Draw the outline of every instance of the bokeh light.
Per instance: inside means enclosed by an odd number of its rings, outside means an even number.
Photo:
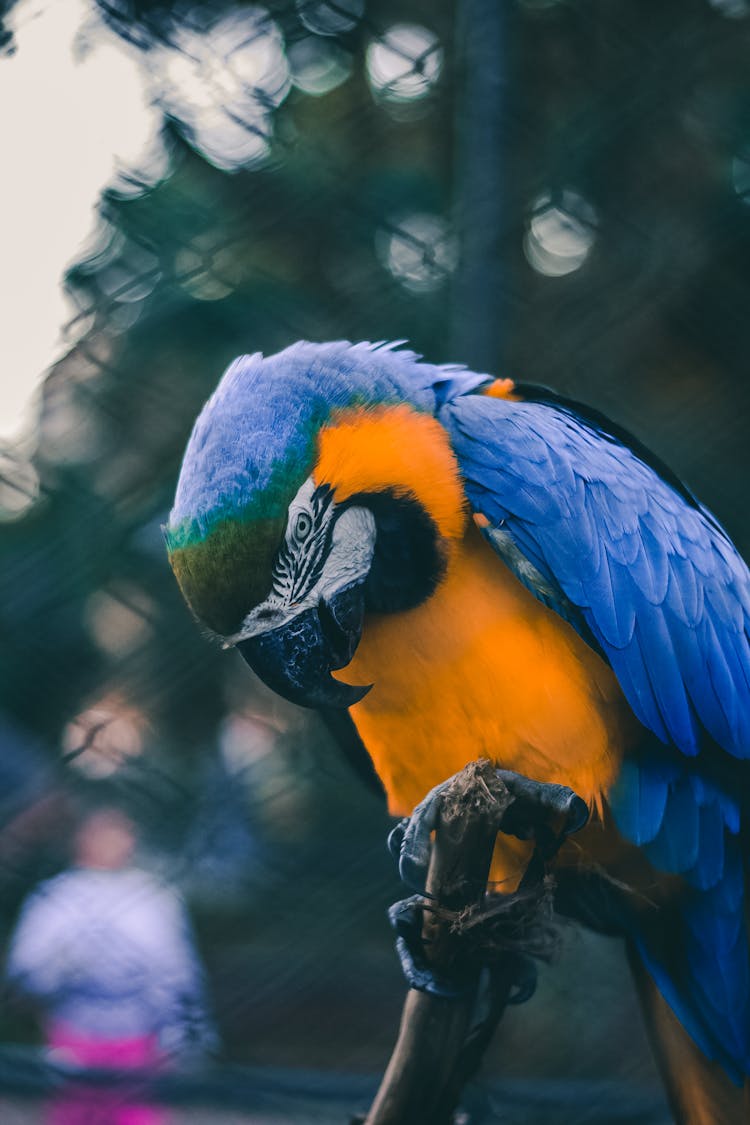
[[[83,711],[66,725],[62,733],[61,748],[66,760],[74,767],[93,779],[109,777],[130,760],[139,756],[143,751],[145,742],[146,720],[142,713],[117,695],[110,695]]]
[[[747,16],[750,12],[750,3],[746,0],[708,0],[711,6],[717,10],[724,16],[731,19],[740,19]]]
[[[376,251],[381,261],[404,287],[416,293],[425,293],[435,290],[444,283],[457,264],[458,253],[456,241],[444,219],[436,215],[418,212],[405,215],[395,220],[392,227],[379,230],[376,235]]]
[[[44,463],[60,465],[79,465],[92,462],[101,453],[104,436],[99,420],[85,396],[80,395],[74,381],[63,378],[45,387],[39,424],[39,441],[38,456]]]
[[[291,81],[281,30],[265,8],[253,6],[234,10],[206,28],[178,27],[170,46],[155,49],[152,53],[156,87],[155,95],[166,113],[176,120],[194,147],[217,168],[230,171],[260,163],[268,155],[272,136],[272,111],[279,106],[289,92]]]
[[[151,621],[156,611],[155,605],[142,589],[130,583],[121,583],[115,587],[96,591],[88,597],[85,612],[85,617],[88,630],[97,647],[106,655],[115,658],[131,655],[149,640],[153,629]]]
[[[108,188],[109,194],[118,199],[133,199],[152,189],[167,179],[173,170],[174,150],[162,132],[152,138],[141,151],[125,162],[122,158],[116,157],[114,174]]]
[[[120,253],[109,261],[105,267],[97,272],[97,284],[103,296],[113,301],[129,304],[143,300],[152,293],[161,276],[161,272],[158,255],[142,243],[127,241],[122,247]]]
[[[372,41],[367,47],[366,62],[368,79],[375,96],[387,104],[396,105],[417,101],[425,98],[431,91],[441,74],[443,63],[443,52],[435,34],[423,26],[403,23],[393,25],[380,37]]]
[[[180,286],[194,298],[203,301],[216,301],[228,296],[242,279],[243,269],[241,258],[231,244],[221,241],[214,231],[192,239],[189,245],[178,251],[175,260],[175,276]]]
[[[276,748],[281,731],[269,721],[269,717],[244,710],[228,714],[222,722],[219,734],[219,748],[228,768],[233,775],[240,774],[250,765],[255,763],[271,754]]]
[[[292,81],[295,87],[312,96],[321,96],[340,86],[350,75],[352,67],[351,56],[336,44],[307,36],[290,46],[288,53]]]
[[[549,194],[542,195],[535,201],[523,245],[525,255],[530,265],[538,272],[551,277],[560,277],[575,271],[582,265],[588,256],[595,241],[597,216],[594,209],[582,196],[571,190],[565,190],[555,199]]]
[[[363,16],[365,9],[365,0],[296,0],[296,10],[301,21],[306,28],[316,34],[326,36],[340,35],[352,30]]]

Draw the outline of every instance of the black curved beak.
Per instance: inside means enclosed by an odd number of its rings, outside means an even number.
[[[305,610],[286,624],[238,643],[237,647],[244,659],[263,682],[279,695],[294,703],[310,708],[325,707],[347,708],[362,699],[372,686],[351,686],[332,678],[331,671],[347,666],[360,640],[364,613],[363,586],[360,582],[338,593],[329,601],[321,601],[316,607]]]

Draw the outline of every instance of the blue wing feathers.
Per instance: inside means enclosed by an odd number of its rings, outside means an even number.
[[[748,970],[748,943],[744,904],[744,886],[739,838],[723,828],[718,835],[719,805],[714,803],[701,808],[698,862],[688,874],[694,888],[682,900],[671,919],[671,944],[666,947],[662,931],[639,934],[637,943],[644,961],[664,996],[690,1034],[709,1057],[720,1061],[738,1083],[750,1069],[750,980]],[[722,869],[710,886],[707,867],[711,862],[714,874]]]
[[[557,533],[554,538],[554,546],[548,542],[544,552],[550,572],[560,571],[564,573],[573,569],[577,556],[580,560],[577,576],[579,582],[591,581],[598,572],[602,564],[599,543],[594,522],[584,507],[575,523],[570,516],[565,516],[555,525]]]
[[[610,794],[610,802],[614,807],[618,826],[623,835],[637,845],[642,845],[654,840],[661,826],[666,806],[668,793],[668,779],[654,771],[644,772],[634,760],[625,759],[613,790]]]
[[[704,891],[715,885],[721,876],[724,865],[724,832],[725,826],[722,811],[718,803],[712,802],[701,806],[699,812],[699,842],[696,861],[689,875],[689,880],[699,890]]]
[[[686,957],[690,975],[703,999],[703,1010],[714,1017],[710,1021],[716,1038],[727,1046],[738,1063],[746,1066],[750,1052],[750,983],[748,973],[747,936],[743,905],[744,883],[738,845],[736,838],[728,849],[723,877],[714,888],[702,895],[696,895],[687,905],[683,915],[687,926]]]
[[[727,747],[734,742],[734,736],[729,719],[730,712],[734,704],[741,701],[736,698],[737,686],[728,663],[728,658],[731,642],[731,633],[725,629],[718,630],[713,615],[707,614],[704,618],[703,626],[706,639],[705,653],[704,657],[709,684],[704,683],[707,697],[714,703],[713,720],[716,732],[714,736],[721,746]]]
[[[676,552],[672,555],[666,599],[666,604],[678,617],[682,626],[692,627],[703,616],[703,586],[698,580],[695,569],[684,554]]]
[[[661,606],[666,597],[669,582],[671,550],[664,550],[663,538],[650,526],[650,521],[643,517],[640,528],[639,547],[633,565],[636,575],[642,574],[644,580],[643,591],[647,599],[654,606]]]
[[[626,654],[618,649],[611,652],[611,665],[635,715],[644,726],[650,728],[660,741],[667,743],[669,738],[668,733],[661,716],[648,676],[626,659]]]
[[[656,868],[684,876],[690,884],[702,890],[716,885],[722,875],[725,833],[735,838],[739,831],[739,806],[737,800],[725,792],[715,783],[685,769],[680,761],[646,756],[638,760],[627,759],[609,795],[609,802],[620,832],[634,843],[645,846],[646,853]]]
[[[729,630],[739,631],[744,628],[744,616],[742,604],[737,598],[732,596],[732,592],[723,578],[727,567],[726,560],[721,553],[717,551],[715,570],[718,579],[707,584],[706,593],[709,608],[713,619],[718,620],[725,624]]]
[[[674,873],[689,872],[697,862],[699,838],[699,807],[688,785],[678,784],[670,791],[660,830],[655,838],[646,848],[646,853],[655,867],[661,870]]]
[[[695,713],[688,694],[667,622],[661,614],[644,614],[638,617],[635,640],[638,645],[640,659],[635,666],[649,679],[659,717],[664,721],[671,741],[687,755],[692,756],[698,753],[700,736]],[[658,661],[654,660],[650,655],[658,652]]]
[[[630,595],[630,577],[628,568],[620,563],[604,549],[599,569],[588,582],[581,582],[583,596],[587,606],[587,615],[594,621],[593,606],[598,606],[595,632],[601,632],[606,648],[611,654],[624,654],[633,641],[636,621],[636,607]],[[565,586],[566,592],[570,589],[571,600],[575,600],[572,595],[573,585],[569,581]]]

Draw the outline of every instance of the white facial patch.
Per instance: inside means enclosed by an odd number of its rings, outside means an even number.
[[[333,596],[368,574],[372,560],[376,536],[375,518],[370,510],[363,507],[350,507],[337,514],[330,490],[315,485],[309,477],[300,488],[289,507],[285,537],[274,564],[271,595],[247,615],[238,633],[226,639],[230,645],[282,626],[302,612]]]
[[[355,506],[347,509],[337,518],[333,528],[330,549],[324,564],[320,585],[322,596],[334,594],[367,575],[372,562],[376,536],[375,518],[369,509]]]

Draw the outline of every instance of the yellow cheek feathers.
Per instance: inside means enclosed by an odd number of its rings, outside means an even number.
[[[330,485],[334,489],[337,503],[357,494],[391,490],[397,495],[414,497],[430,516],[445,539],[458,540],[463,536],[468,514],[458,466],[445,431],[436,419],[404,405],[343,410],[320,432],[317,459],[313,474],[317,483]]]

